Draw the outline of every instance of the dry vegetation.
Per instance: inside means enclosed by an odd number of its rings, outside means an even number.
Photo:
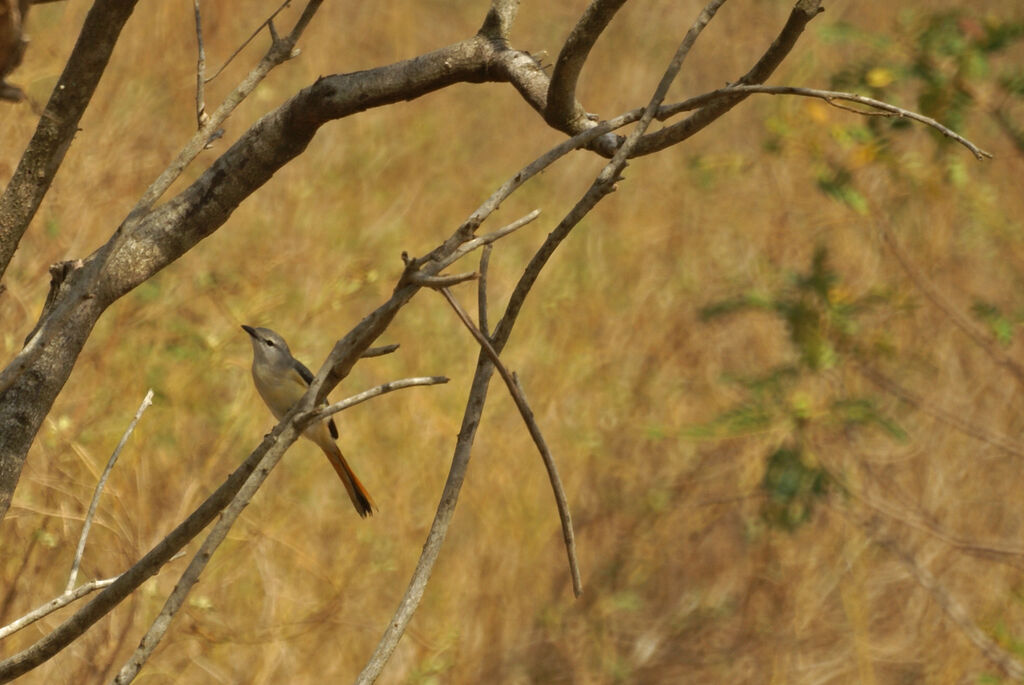
[[[856,330],[877,369],[971,424],[1016,438],[1024,424],[1021,385],[916,289],[877,232],[887,227],[920,270],[966,317],[977,299],[998,306],[1013,327],[1024,314],[1023,156],[987,117],[970,118],[966,134],[998,157],[979,164],[965,151],[941,148],[927,131],[902,132],[885,151],[844,134],[865,121],[817,102],[765,97],[749,101],[684,146],[631,164],[624,184],[576,231],[541,282],[504,357],[518,371],[558,461],[573,508],[586,594],[573,601],[550,486],[510,400],[495,386],[457,515],[423,604],[381,683],[562,682],[940,683],[998,681],[998,672],[882,539],[913,555],[1002,647],[1024,660],[1024,557],[973,553],[949,540],[1016,545],[1024,532],[1019,458],[964,434],[873,385],[849,362],[800,377],[784,390],[777,420],[739,435],[693,431],[750,397],[731,377],[761,375],[798,355],[778,317],[761,311],[702,321],[701,307],[745,292],[778,293],[823,245],[840,279],[830,298],[886,294]],[[0,624],[62,590],[82,519],[98,473],[148,387],[157,394],[107,486],[83,568],[84,578],[108,577],[131,565],[246,455],[273,422],[250,384],[250,345],[238,324],[272,325],[309,364],[318,364],[336,339],[385,297],[401,267],[399,252],[421,253],[451,231],[499,182],[560,139],[507,86],[464,86],[327,125],[305,153],[244,204],[221,231],[106,312],[36,441],[4,528],[0,572]],[[438,500],[475,358],[474,345],[440,298],[422,294],[381,341],[402,343],[399,354],[362,363],[342,387],[346,392],[405,375],[446,374],[450,385],[392,394],[343,415],[341,445],[381,508],[362,522],[315,446],[298,444],[243,516],[145,671],[146,683],[346,682],[364,665],[404,589]],[[49,263],[85,254],[105,238],[191,131],[194,55],[190,3],[144,3],[133,17],[56,182],[13,262],[0,303],[3,357],[15,354],[45,298]],[[357,70],[410,56],[472,34],[486,3],[331,3],[325,6],[302,41],[303,55],[276,71],[227,123],[228,142],[258,115],[322,73]],[[698,5],[660,1],[629,3],[598,45],[579,95],[589,109],[608,116],[643,103]],[[186,562],[177,560],[114,613],[23,682],[105,682],[121,666]],[[724,8],[697,45],[674,92],[682,96],[718,86],[746,69],[787,16],[788,4],[738,1]],[[522,261],[585,187],[600,161],[580,153],[536,180],[501,209],[508,220],[540,206],[543,218],[495,250],[490,275],[495,302],[507,293]],[[897,4],[830,2],[773,83],[826,87],[838,68],[865,57],[862,45],[827,39],[839,20],[885,35],[897,26]],[[793,532],[765,524],[762,482],[770,453],[793,440],[795,405],[809,419],[800,436],[807,457],[841,480]],[[15,80],[38,102],[54,84],[86,7],[72,1],[36,7],[30,16],[31,47]],[[585,3],[527,3],[513,31],[519,45],[538,51],[558,46]],[[215,67],[249,32],[266,3],[207,3],[207,60]],[[844,396],[868,397],[908,435],[897,441],[880,430],[812,420]],[[28,107],[5,106],[0,125],[0,179],[8,179],[36,121]],[[819,176],[831,167],[845,167],[866,205],[860,211],[819,191]],[[252,47],[207,93],[213,103],[259,53]],[[9,655],[61,620],[59,613],[4,643]],[[975,11],[1006,17],[1015,3],[988,1]],[[999,349],[1024,361],[1019,334]],[[922,14],[956,3],[914,3]]]

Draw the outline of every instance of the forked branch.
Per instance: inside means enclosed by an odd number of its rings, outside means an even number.
[[[439,290],[456,314],[498,371],[515,403],[542,458],[553,490],[562,527],[563,537],[568,558],[574,594],[578,598],[582,593],[583,589],[576,551],[574,534],[568,502],[554,459],[537,423],[516,376],[507,369],[485,335],[475,325],[447,287]]]

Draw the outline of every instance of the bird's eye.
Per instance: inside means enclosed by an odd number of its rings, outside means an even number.
[[[274,347],[274,343],[273,341],[268,339],[268,340],[265,341],[268,346],[273,347]]]

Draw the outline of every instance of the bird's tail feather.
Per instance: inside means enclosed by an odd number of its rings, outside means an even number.
[[[350,467],[337,445],[331,442],[328,447],[321,446],[332,466],[345,486],[352,503],[360,517],[365,517],[371,515],[376,506],[369,494]]]

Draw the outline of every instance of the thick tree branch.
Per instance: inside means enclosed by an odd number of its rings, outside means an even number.
[[[0,199],[0,278],[4,274],[22,237],[50,186],[78,129],[78,124],[103,74],[122,29],[138,0],[97,0],[88,13],[76,44],[41,116],[36,130],[14,174]]]
[[[562,48],[555,65],[548,88],[544,116],[549,125],[559,130],[577,132],[587,127],[589,118],[575,96],[578,79],[592,47],[626,0],[593,0],[574,27]]]

